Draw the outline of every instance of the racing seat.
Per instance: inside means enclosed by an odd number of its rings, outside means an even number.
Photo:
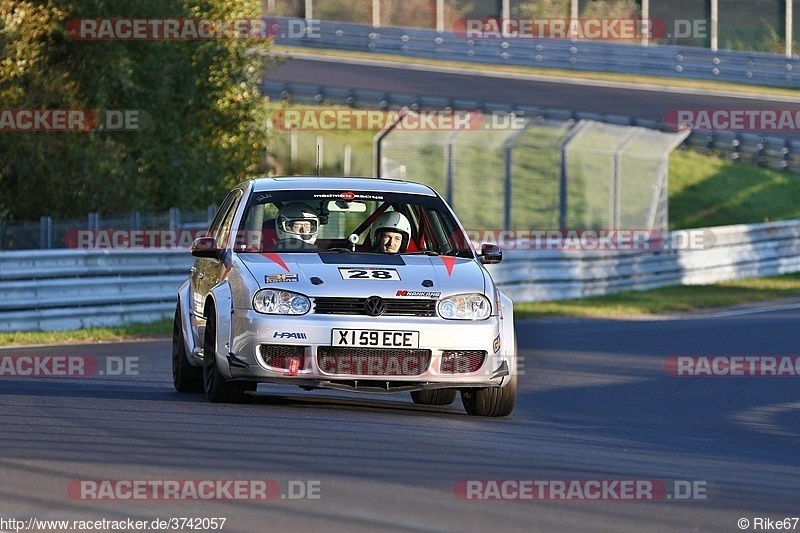
[[[262,235],[261,252],[274,251],[277,243],[276,220],[274,219],[266,219],[262,225]]]

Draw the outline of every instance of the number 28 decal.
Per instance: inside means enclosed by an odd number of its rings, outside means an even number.
[[[364,267],[356,267],[354,268],[339,268],[339,271],[343,279],[348,280],[401,280],[396,269],[391,269]]]

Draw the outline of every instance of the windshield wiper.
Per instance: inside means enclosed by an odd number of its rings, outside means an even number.
[[[470,250],[459,249],[457,250],[451,250],[441,255],[450,256],[461,257],[466,258],[470,258],[474,257]]]
[[[401,255],[423,255],[433,256],[437,256],[441,255],[437,252],[430,250],[424,250],[420,251],[412,252],[407,252]]]
[[[320,253],[328,252],[345,253],[352,253],[350,249],[337,247],[336,248],[332,248],[324,249],[317,251]]]

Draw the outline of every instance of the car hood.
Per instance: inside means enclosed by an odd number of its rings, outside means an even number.
[[[334,296],[345,297],[368,297],[374,295],[385,297],[412,297],[429,298],[469,292],[486,293],[487,278],[481,265],[474,259],[445,256],[410,255],[389,255],[370,253],[306,253],[248,253],[240,255],[240,259],[262,288],[277,288],[299,292],[314,297]],[[362,267],[370,277],[375,269],[395,270],[399,279],[378,279],[371,277],[364,279],[344,279],[342,270],[357,269]]]

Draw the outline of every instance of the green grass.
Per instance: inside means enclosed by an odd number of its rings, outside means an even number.
[[[79,330],[41,332],[37,331],[27,332],[6,332],[0,333],[0,346],[44,344],[85,343],[134,339],[158,338],[172,335],[173,320],[169,319],[153,323],[133,324],[126,326],[106,328],[95,328]]]
[[[702,309],[710,309],[783,298],[800,297],[800,273],[761,278],[742,279],[713,285],[681,286],[667,287],[646,291],[628,291],[577,300],[569,300],[550,302],[531,302],[515,304],[515,318],[536,318],[557,316],[608,317],[632,317],[673,312],[684,312]]]
[[[670,158],[669,209],[670,225],[671,229],[681,229],[745,223],[752,223],[800,218],[800,177],[796,175],[703,155],[690,151],[675,151]]]

